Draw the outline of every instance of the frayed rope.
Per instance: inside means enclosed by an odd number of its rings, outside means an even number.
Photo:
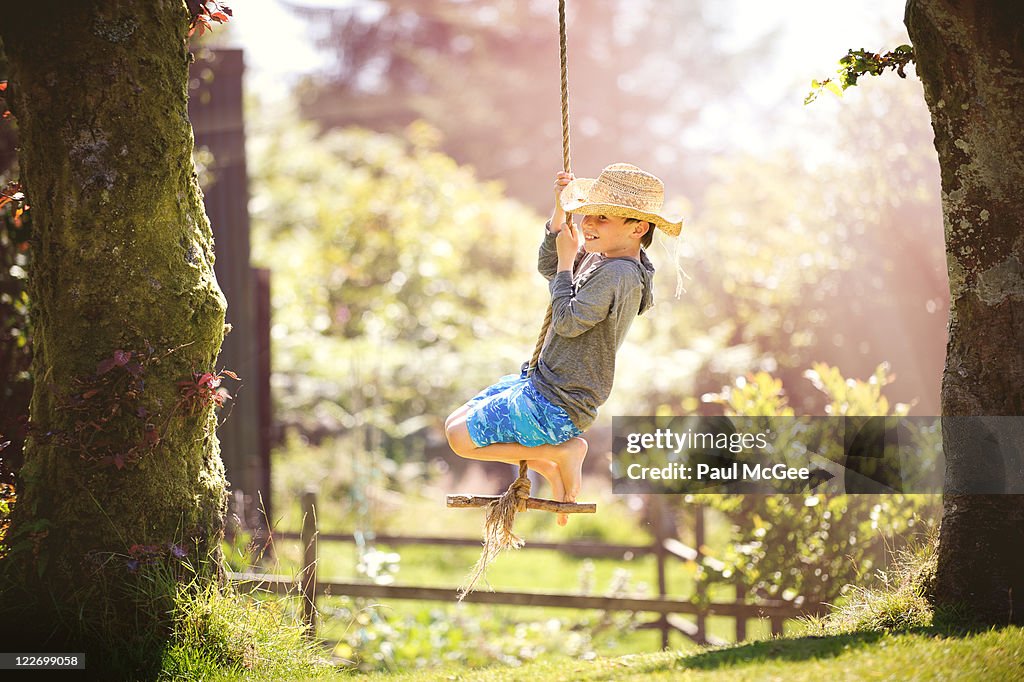
[[[527,474],[526,461],[520,461],[519,476],[499,499],[488,504],[484,525],[484,545],[481,555],[464,584],[459,588],[458,601],[462,601],[469,592],[473,591],[478,580],[484,576],[487,567],[503,549],[520,549],[524,544],[524,540],[512,532],[516,512],[527,510],[527,503],[530,496],[531,484]]]

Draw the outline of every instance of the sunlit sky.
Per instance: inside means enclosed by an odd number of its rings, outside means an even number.
[[[767,35],[774,35],[771,53],[764,64],[741,85],[747,105],[707,103],[705,118],[717,122],[717,130],[729,130],[734,144],[757,144],[763,142],[763,131],[756,131],[757,110],[766,106],[787,111],[786,120],[798,127],[808,114],[802,104],[812,79],[833,75],[838,58],[849,48],[888,49],[908,40],[902,22],[905,3],[900,0],[863,0],[857,4],[836,0],[787,0],[771,3],[760,0],[724,0],[711,6],[718,15],[711,18],[730,29],[723,39],[727,46],[741,47]],[[281,0],[249,0],[233,3],[234,16],[228,38],[231,45],[245,49],[248,90],[268,99],[287,94],[287,86],[325,63],[309,39],[309,25],[294,16]],[[377,0],[294,0],[292,5],[336,7],[360,6],[372,14]],[[836,104],[829,97],[816,102],[815,117]],[[566,0],[577,11],[586,11],[586,0]],[[553,31],[557,25],[555,0],[550,0]],[[570,60],[574,37],[569,24]],[[680,39],[685,39],[686,27],[680,27]],[[649,0],[633,0],[639,4],[648,4]]]
[[[855,4],[838,0],[785,0],[771,4],[760,0],[723,0],[718,6],[727,18],[725,24],[733,30],[730,39],[741,45],[774,30],[779,30],[777,62],[769,78],[778,83],[793,77],[807,79],[822,67],[831,64],[848,46],[875,49],[891,46],[893,28],[901,32],[901,40],[907,39],[901,23],[905,2],[889,0],[863,0]],[[313,69],[322,62],[308,40],[306,23],[292,15],[282,0],[246,0],[233,3],[234,16],[232,20],[235,44],[246,49],[247,62],[255,77],[289,79]],[[377,0],[294,0],[288,4],[312,7],[349,7],[359,4],[371,12]],[[585,1],[578,0],[580,11],[585,11]],[[556,2],[551,0],[553,23]]]

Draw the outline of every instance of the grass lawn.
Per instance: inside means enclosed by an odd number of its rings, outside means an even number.
[[[552,658],[535,661],[517,668],[494,666],[482,669],[468,669],[455,666],[390,675],[379,673],[364,675],[342,674],[329,679],[355,678],[369,682],[419,682],[463,680],[485,681],[526,680],[619,680],[646,679],[703,680],[906,680],[1024,680],[1024,628],[1011,628],[959,636],[945,635],[930,629],[894,634],[864,632],[833,637],[809,637],[763,641],[725,648],[683,653],[672,651],[598,658],[592,661]]]

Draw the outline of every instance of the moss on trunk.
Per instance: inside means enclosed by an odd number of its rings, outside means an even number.
[[[1024,217],[1024,137],[1024,43],[1021,39],[1024,6],[1015,0],[968,2],[949,0],[909,0],[905,21],[915,48],[915,59],[931,114],[942,177],[942,192],[951,303],[946,365],[942,383],[942,415],[1024,415]],[[936,604],[955,609],[961,618],[988,624],[1024,623],[1024,495],[980,496],[946,493],[936,583]],[[947,461],[947,491],[964,490],[983,464],[959,443],[970,443],[963,433],[950,433],[959,423],[943,424]]]
[[[93,2],[21,3],[6,9],[0,29],[11,68],[10,102],[20,128],[22,181],[33,209],[35,262],[29,279],[35,386],[30,412],[31,426],[11,530],[12,554],[3,561],[5,575],[21,576],[29,586],[55,594],[54,603],[82,608],[83,629],[96,626],[95,619],[139,618],[142,623],[162,616],[137,609],[113,610],[87,588],[133,581],[131,548],[145,556],[167,555],[172,544],[188,550],[190,560],[216,571],[225,502],[225,483],[215,430],[214,407],[182,404],[179,382],[213,369],[222,341],[226,303],[215,279],[213,241],[192,162],[193,134],[187,115],[188,15],[183,1]]]

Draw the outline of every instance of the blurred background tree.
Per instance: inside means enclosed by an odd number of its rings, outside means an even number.
[[[303,115],[330,128],[358,125],[382,132],[397,132],[414,120],[423,119],[442,132],[441,149],[461,164],[471,164],[483,179],[500,179],[508,194],[543,212],[550,201],[546,185],[536,180],[561,169],[558,25],[554,2],[520,2],[485,0],[392,0],[328,8],[286,3],[307,20],[318,44],[331,55],[327,68],[305,79],[296,90]],[[578,175],[595,172],[617,160],[638,159],[672,186],[701,187],[710,153],[692,148],[684,155],[678,144],[704,113],[708,102],[725,100],[739,88],[743,71],[755,65],[770,36],[740,50],[727,50],[719,39],[729,18],[718,3],[657,3],[644,0],[590,0],[567,4],[570,106],[573,130],[573,167]]]
[[[274,268],[273,305],[274,368],[279,412],[284,423],[315,439],[352,428],[361,412],[396,441],[431,423],[496,378],[495,373],[515,373],[530,353],[530,339],[542,320],[545,290],[536,271],[536,253],[544,221],[517,202],[506,198],[497,184],[480,181],[473,172],[435,150],[436,132],[425,123],[413,124],[399,137],[352,128],[318,135],[317,126],[282,113],[253,142],[253,258]]]

